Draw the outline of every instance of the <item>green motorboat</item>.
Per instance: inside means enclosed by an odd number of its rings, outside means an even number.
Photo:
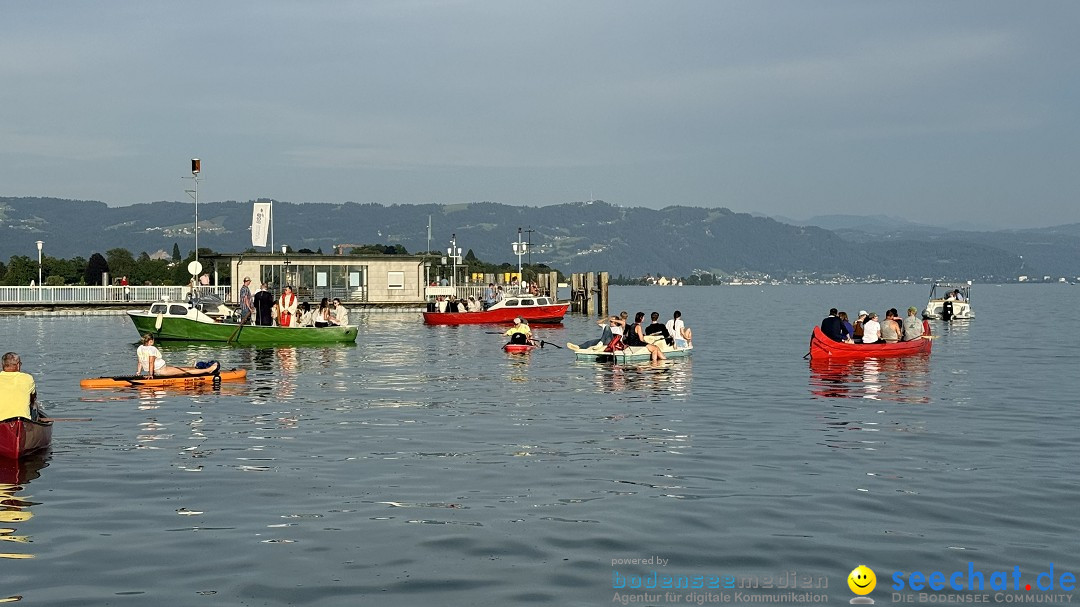
[[[188,302],[162,301],[153,303],[148,310],[131,310],[127,312],[140,335],[152,333],[157,341],[206,341],[253,345],[273,344],[282,345],[316,345],[355,342],[358,328],[352,325],[324,327],[289,327],[244,325],[238,324],[236,316],[219,299],[205,297]]]

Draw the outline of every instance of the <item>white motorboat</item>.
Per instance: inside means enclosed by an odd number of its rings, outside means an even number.
[[[970,320],[975,316],[970,304],[970,284],[949,284],[934,282],[931,287],[928,303],[922,313],[923,319],[944,320]],[[958,292],[961,297],[956,297]]]

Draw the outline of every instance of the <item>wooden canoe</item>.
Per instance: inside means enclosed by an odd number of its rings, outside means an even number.
[[[83,379],[80,383],[81,388],[112,388],[135,387],[159,387],[190,388],[225,381],[245,381],[247,373],[245,369],[235,369],[222,370],[216,376],[212,373],[204,374],[195,374],[161,377],[150,379],[144,376],[118,376]]]
[[[0,420],[0,458],[12,459],[16,460],[23,456],[48,447],[51,443],[53,422],[49,421],[41,422],[19,417]]]
[[[924,353],[930,354],[932,346],[932,339],[921,338],[905,342],[865,344],[852,344],[834,341],[826,336],[819,327],[814,327],[810,341],[810,359],[828,358],[837,359],[905,356]]]

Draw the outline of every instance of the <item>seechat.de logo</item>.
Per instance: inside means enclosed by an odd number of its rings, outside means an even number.
[[[877,581],[876,576],[873,570],[863,565],[860,565],[852,570],[847,578],[849,589],[855,594],[860,596],[850,599],[850,604],[873,604],[874,600],[865,596],[874,590]]]

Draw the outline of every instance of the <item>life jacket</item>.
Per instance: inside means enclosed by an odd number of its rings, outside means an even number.
[[[612,352],[624,350],[626,346],[622,341],[622,336],[618,335],[613,335],[612,339],[607,345],[604,349],[605,352]]]

